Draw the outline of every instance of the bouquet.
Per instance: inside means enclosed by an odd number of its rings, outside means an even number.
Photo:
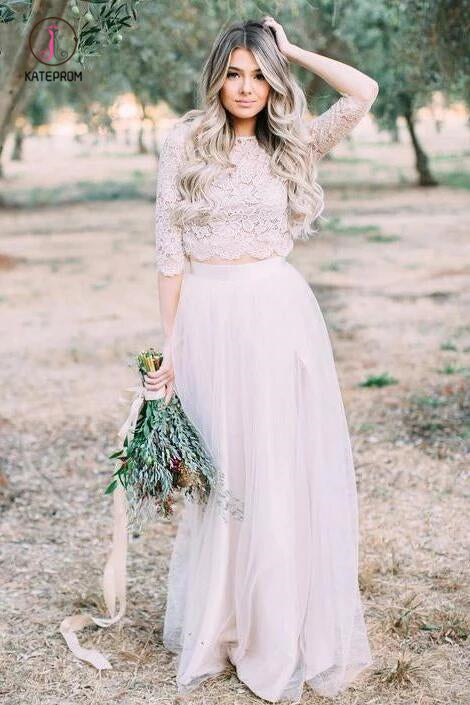
[[[105,493],[113,495],[113,531],[112,546],[102,576],[104,602],[110,616],[104,617],[81,613],[65,617],[60,624],[60,631],[73,654],[98,669],[112,669],[109,660],[97,650],[84,648],[79,644],[76,632],[90,624],[106,627],[119,621],[126,613],[126,564],[128,531],[131,524],[139,523],[150,514],[167,517],[173,513],[173,502],[178,492],[182,492],[191,499],[205,503],[216,478],[216,471],[209,454],[195,428],[185,414],[176,393],[166,405],[164,389],[153,393],[145,388],[142,381],[142,386],[131,389],[137,393],[132,403],[128,417],[117,434],[122,446],[108,457],[118,464]],[[137,356],[137,365],[142,377],[145,372],[158,370],[164,355],[151,348]],[[128,505],[131,513],[129,522],[127,515]],[[116,600],[120,607],[116,611]]]
[[[124,438],[122,447],[107,457],[117,461],[117,467],[105,493],[111,494],[120,482],[126,493],[131,514],[130,523],[134,524],[150,516],[169,516],[173,514],[173,504],[178,493],[183,492],[188,498],[203,503],[207,500],[211,487],[215,480],[215,469],[211,459],[196,430],[184,412],[178,397],[175,393],[167,405],[164,401],[164,389],[154,392],[143,389],[137,399],[138,408],[133,410],[120,436]],[[164,354],[151,348],[137,356],[137,363],[142,379],[146,372],[159,370]]]

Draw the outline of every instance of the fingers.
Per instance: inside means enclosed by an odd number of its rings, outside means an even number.
[[[174,386],[173,382],[170,382],[167,386],[164,402],[167,405],[170,401],[174,391]]]
[[[144,386],[151,391],[156,391],[167,384],[173,381],[174,377],[174,373],[172,369],[168,369],[166,370],[160,370],[156,372],[147,372],[144,376]]]
[[[158,382],[164,379],[171,379],[173,376],[173,370],[169,369],[161,370],[155,372],[147,372],[144,374],[144,378],[154,382],[156,381]]]

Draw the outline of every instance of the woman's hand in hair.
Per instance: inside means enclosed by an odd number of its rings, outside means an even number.
[[[292,46],[287,37],[283,27],[270,16],[265,16],[262,20],[263,27],[271,29],[274,35],[277,46],[280,52],[289,60],[289,52]]]

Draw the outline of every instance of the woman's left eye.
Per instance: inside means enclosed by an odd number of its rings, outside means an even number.
[[[227,77],[238,76],[239,74],[235,72],[228,72],[227,75]],[[264,80],[264,75],[260,74],[259,74],[255,77],[259,79]]]

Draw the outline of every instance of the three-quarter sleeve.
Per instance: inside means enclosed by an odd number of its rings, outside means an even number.
[[[172,208],[180,198],[176,183],[179,168],[182,161],[183,151],[183,131],[181,125],[177,125],[170,130],[163,143],[159,159],[157,174],[157,179],[155,213],[155,243],[156,247],[155,258],[157,271],[169,276],[179,274],[183,271],[185,262],[181,228],[173,224],[171,216]]]
[[[330,108],[313,119],[310,123],[311,144],[317,158],[320,159],[345,137],[349,134],[352,130],[369,111],[374,101],[376,96],[367,99],[363,99],[350,95],[342,95]]]

